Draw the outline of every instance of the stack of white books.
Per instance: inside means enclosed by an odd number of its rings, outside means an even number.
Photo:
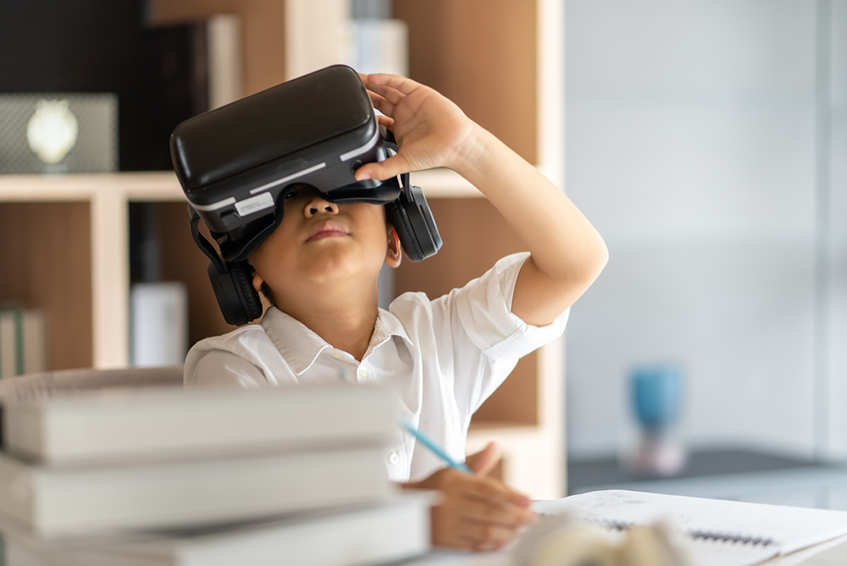
[[[398,560],[426,552],[429,542],[428,496],[398,494],[387,478],[385,458],[389,441],[397,434],[395,397],[388,389],[341,384],[244,390],[117,390],[5,402],[2,415],[3,449],[0,453],[0,527],[7,546],[7,566],[102,564],[166,565],[269,564],[359,565]]]

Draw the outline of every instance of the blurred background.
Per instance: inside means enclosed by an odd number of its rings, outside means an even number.
[[[188,237],[184,200],[171,170],[167,138],[180,121],[331,63],[404,74],[440,90],[560,185],[605,237],[611,256],[607,270],[572,310],[566,341],[527,357],[473,420],[469,450],[494,437],[506,446],[502,477],[539,497],[609,486],[847,509],[847,475],[839,464],[847,455],[847,204],[847,0],[334,0],[83,0],[0,0],[0,360],[0,377],[49,369],[180,363],[191,343],[227,331],[204,275],[205,260]],[[446,171],[415,176],[430,200],[446,244],[433,260],[386,274],[382,282],[384,304],[398,292],[422,289],[435,297],[481,273],[498,258],[523,247],[476,190]],[[21,363],[8,353],[18,314],[27,330]]]
[[[568,454],[572,461],[618,457],[635,441],[630,376],[637,364],[673,364],[681,369],[683,388],[675,436],[695,454],[690,466],[729,472],[759,467],[833,459],[847,457],[847,427],[844,405],[847,382],[847,111],[847,2],[800,0],[690,1],[568,0],[566,29],[567,107],[567,191],[605,238],[611,252],[607,270],[574,308],[568,331]],[[811,490],[794,501],[814,502]]]

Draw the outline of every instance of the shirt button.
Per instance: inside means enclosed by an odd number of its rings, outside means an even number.
[[[357,371],[358,375],[363,378],[367,378],[369,376],[369,372],[367,368],[360,366]]]
[[[399,463],[400,459],[399,455],[396,451],[392,451],[389,455],[388,458],[388,462],[392,465],[396,465]]]
[[[340,351],[336,350],[334,350],[329,354],[334,358],[340,360],[344,358],[344,354]]]

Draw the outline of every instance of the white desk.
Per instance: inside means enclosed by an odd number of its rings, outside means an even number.
[[[847,565],[847,534],[831,541],[785,556],[776,558],[763,563],[763,566],[842,566]]]
[[[828,542],[784,556],[769,560],[760,564],[760,566],[847,566],[847,535]],[[509,559],[508,553],[492,553],[472,554],[441,552],[436,552],[429,556],[412,561],[401,563],[406,566],[513,566]]]

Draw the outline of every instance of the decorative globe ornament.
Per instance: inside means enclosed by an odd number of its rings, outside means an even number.
[[[78,134],[78,125],[77,118],[68,106],[68,100],[41,100],[37,103],[36,110],[27,125],[27,140],[31,149],[45,164],[52,165],[61,162],[76,143]]]

